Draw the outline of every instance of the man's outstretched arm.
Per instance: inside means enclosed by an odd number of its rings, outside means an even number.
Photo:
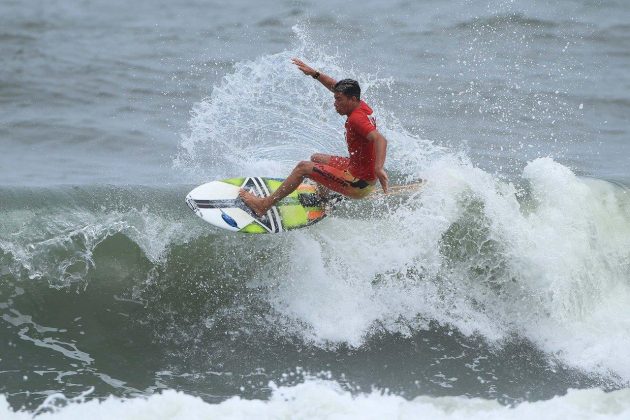
[[[337,81],[329,76],[314,69],[306,64],[301,60],[297,58],[293,58],[292,63],[296,65],[303,73],[307,75],[315,78],[325,86],[329,90],[332,92],[335,85]]]

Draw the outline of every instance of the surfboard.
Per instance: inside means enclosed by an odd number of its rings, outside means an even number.
[[[317,188],[315,184],[303,183],[292,193],[280,201],[263,216],[259,217],[242,201],[238,195],[241,188],[245,189],[258,196],[265,197],[271,195],[285,180],[281,178],[253,177],[243,177],[219,180],[203,184],[195,188],[187,195],[185,200],[189,208],[198,216],[205,221],[219,228],[234,232],[253,234],[279,233],[312,225],[325,218],[334,205],[346,199],[339,194],[332,192],[324,199],[317,194]],[[391,186],[387,196],[410,195],[420,190],[427,182],[422,181],[411,184]],[[369,196],[373,198],[383,195],[377,192]]]
[[[185,200],[189,208],[198,216],[207,222],[219,228],[234,232],[250,234],[280,233],[286,231],[306,227],[318,222],[326,216],[326,204],[317,193],[316,186],[312,184],[303,183],[292,193],[280,201],[263,216],[259,217],[239,198],[238,194],[241,188],[245,189],[258,196],[265,197],[270,195],[280,186],[284,179],[278,178],[254,177],[245,177],[219,180],[203,184],[195,188],[187,195]]]

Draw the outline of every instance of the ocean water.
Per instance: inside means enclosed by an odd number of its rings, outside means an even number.
[[[462,0],[340,3],[331,1],[217,2],[196,0],[154,1],[29,2],[4,0],[0,10],[0,418],[279,418],[628,418],[630,410],[630,232],[630,72],[630,7],[623,1],[562,0],[554,3]],[[386,168],[394,184],[429,180],[421,193],[348,202],[316,226],[282,235],[245,237],[221,232],[197,219],[187,208],[183,198],[194,186],[213,179],[242,175],[283,176],[314,152],[344,154],[343,119],[334,112],[331,94],[290,64],[294,56],[337,78],[357,78],[389,144]]]

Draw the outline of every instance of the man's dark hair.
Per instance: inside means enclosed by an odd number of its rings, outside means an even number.
[[[333,91],[342,93],[347,96],[355,97],[360,100],[361,89],[358,82],[354,80],[350,79],[344,79],[337,82],[334,87]]]

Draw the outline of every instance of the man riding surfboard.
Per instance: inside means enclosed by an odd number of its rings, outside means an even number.
[[[386,157],[387,141],[383,135],[378,132],[372,109],[361,98],[361,90],[357,81],[350,79],[336,80],[312,68],[296,57],[291,61],[306,75],[313,77],[334,93],[334,107],[339,114],[347,116],[345,127],[349,157],[334,156],[318,153],[312,155],[310,161],[300,161],[291,173],[277,190],[268,197],[259,197],[245,190],[241,190],[238,196],[259,216],[263,215],[280,200],[293,192],[307,177],[327,188],[348,197],[358,199],[366,197],[373,189],[378,179],[386,194],[388,187],[388,177],[383,167]]]

